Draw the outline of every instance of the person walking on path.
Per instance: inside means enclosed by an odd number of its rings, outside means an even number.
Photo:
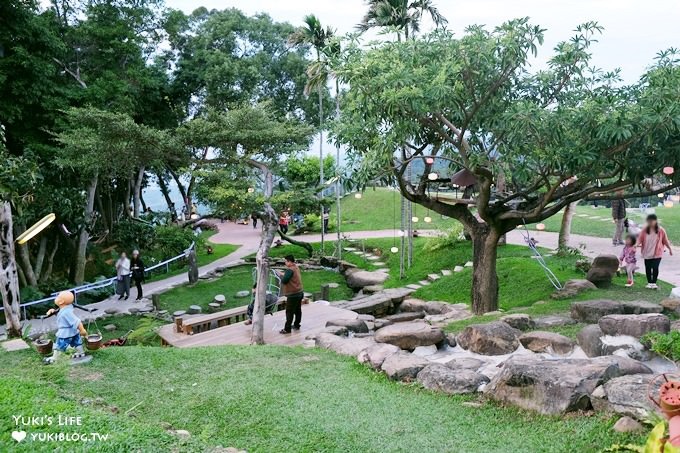
[[[145,279],[145,267],[144,263],[141,258],[138,250],[134,250],[132,254],[132,258],[130,262],[131,266],[132,274],[132,279],[135,284],[137,291],[137,295],[136,300],[141,300],[143,297],[142,283],[144,283]]]
[[[636,246],[635,248],[636,238],[632,235],[628,235],[625,241],[625,245],[619,257],[620,263],[620,267],[625,268],[627,273],[627,280],[626,287],[632,287],[634,283],[634,274],[637,269]]]
[[[658,217],[654,214],[650,214],[646,220],[647,224],[640,234],[638,240],[641,251],[642,258],[644,259],[646,275],[648,283],[645,288],[658,289],[657,282],[660,263],[665,249],[668,249],[669,255],[673,255],[670,243],[665,230],[658,224]]]
[[[280,331],[281,334],[290,334],[292,329],[299,330],[301,322],[301,304],[304,294],[300,270],[296,263],[293,255],[287,255],[285,258],[285,264],[287,268],[284,273],[280,273],[284,296],[286,296],[286,322],[283,330]]]
[[[129,297],[130,287],[130,261],[127,257],[126,253],[122,252],[120,256],[115,265],[117,276],[117,286],[116,291],[119,296],[119,300],[125,299],[126,301]]]
[[[258,216],[256,213],[252,213],[251,216],[252,221],[253,229],[256,229],[257,228]]]
[[[611,201],[612,216],[615,226],[615,232],[613,238],[613,246],[624,245],[623,236],[625,226],[626,212],[625,200],[623,198],[623,191],[617,191],[617,198]]]
[[[287,211],[280,215],[279,222],[279,228],[282,233],[283,231],[283,234],[287,234],[288,230],[289,220]]]

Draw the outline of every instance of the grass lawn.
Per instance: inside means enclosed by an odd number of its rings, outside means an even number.
[[[154,452],[222,451],[217,447],[234,447],[252,452],[333,452],[356,451],[377,452],[438,451],[477,452],[597,452],[615,443],[640,442],[641,438],[615,433],[611,428],[615,420],[602,415],[555,417],[542,416],[482,400],[481,408],[463,405],[478,398],[473,396],[447,396],[426,391],[418,386],[395,383],[346,357],[324,350],[277,347],[212,347],[185,349],[127,346],[96,351],[90,364],[71,368],[65,365],[43,366],[34,351],[0,353],[3,366],[0,370],[0,419],[5,420],[0,429],[0,451],[33,452],[51,451]],[[37,426],[24,428],[30,437],[19,445],[9,437],[15,426],[11,417],[18,414],[55,417],[59,414],[82,417],[82,426]],[[106,440],[87,442],[32,442],[30,435],[38,432],[95,433],[111,436]],[[182,439],[168,432],[169,428],[187,430],[191,436]]]
[[[572,233],[582,235],[608,238],[613,236],[614,228],[611,218],[611,210],[606,207],[602,207],[594,208],[590,205],[582,205],[577,207],[576,215],[574,216],[572,224]],[[666,230],[672,243],[676,244],[680,244],[680,206],[677,205],[671,208],[659,207],[655,208],[655,212],[660,219],[660,223]],[[562,214],[560,213],[544,221],[547,231],[559,232],[562,218]],[[634,221],[639,225],[643,225],[646,215],[641,213],[636,209],[628,209],[628,218]]]

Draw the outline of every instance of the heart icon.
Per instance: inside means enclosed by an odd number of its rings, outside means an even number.
[[[22,442],[26,437],[27,435],[26,431],[13,431],[11,435],[12,438],[18,442]]]

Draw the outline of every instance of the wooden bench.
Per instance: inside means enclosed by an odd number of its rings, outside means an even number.
[[[176,331],[182,333],[189,335],[204,332],[221,327],[244,321],[247,319],[247,305],[210,314],[202,315],[184,319],[180,317],[175,319]],[[277,301],[277,310],[285,306],[285,298],[283,297]]]

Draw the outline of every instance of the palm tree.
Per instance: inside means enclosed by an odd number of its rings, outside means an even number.
[[[326,71],[312,70],[315,65],[322,67],[322,54],[330,39],[334,34],[333,28],[328,27],[324,29],[319,19],[314,15],[308,15],[303,18],[304,25],[298,28],[289,38],[289,44],[296,46],[311,46],[316,54],[316,63],[312,65],[308,71],[308,76],[311,72],[316,75],[310,78],[305,87],[305,94],[309,95],[315,88],[318,94],[319,122],[319,146],[320,168],[320,184],[323,188],[324,181],[323,158],[323,93],[326,86]],[[325,227],[323,222],[324,208],[322,205],[321,212],[321,248],[323,253],[324,247]]]
[[[356,28],[363,32],[371,28],[386,27],[397,29],[398,39],[401,39],[402,32],[406,40],[411,35],[420,30],[420,23],[424,15],[429,15],[437,28],[445,25],[447,21],[435,6],[431,0],[414,0],[410,2],[407,0],[367,0],[368,10],[362,21]]]

